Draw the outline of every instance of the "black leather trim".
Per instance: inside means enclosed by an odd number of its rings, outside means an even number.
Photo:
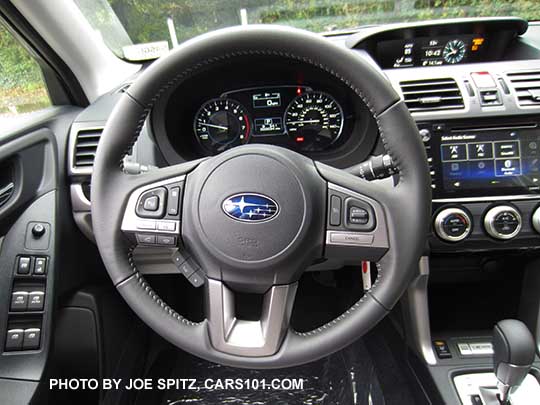
[[[529,366],[533,363],[535,355],[535,343],[531,333],[525,324],[520,321],[508,319],[499,322],[495,325],[493,337],[494,353],[494,365],[496,370],[500,363],[505,363],[517,366]]]

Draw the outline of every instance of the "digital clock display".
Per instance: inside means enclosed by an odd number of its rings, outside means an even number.
[[[377,44],[377,58],[382,68],[399,68],[449,65],[474,62],[480,60],[486,42],[484,37],[472,34],[467,35],[436,37],[421,37],[408,40],[404,39],[392,40],[383,41]]]

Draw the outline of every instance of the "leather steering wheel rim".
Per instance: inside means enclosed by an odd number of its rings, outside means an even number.
[[[278,368],[307,363],[328,355],[348,345],[371,329],[390,311],[404,292],[413,276],[424,247],[429,226],[431,195],[430,181],[425,152],[416,127],[405,105],[379,70],[368,59],[357,52],[342,48],[319,36],[302,30],[272,26],[249,26],[224,29],[206,34],[186,42],[145,70],[122,96],[107,123],[97,151],[92,178],[92,219],[95,238],[103,261],[114,284],[127,303],[139,317],[157,333],[176,346],[204,359],[230,366],[252,368]],[[263,356],[246,356],[222,352],[213,346],[208,333],[208,321],[194,323],[181,316],[161,300],[138,271],[131,255],[132,247],[120,230],[130,191],[143,184],[153,182],[152,173],[127,176],[122,170],[122,159],[134,144],[152,107],[164,92],[214,64],[249,56],[271,56],[313,65],[346,84],[368,107],[376,121],[381,138],[398,171],[399,182],[390,192],[380,192],[376,186],[337,169],[315,162],[316,169],[327,182],[336,183],[361,194],[368,192],[383,207],[388,233],[388,250],[377,264],[379,276],[371,290],[341,316],[317,329],[306,333],[288,330],[277,352]],[[178,166],[160,169],[160,176],[177,174]],[[200,161],[180,165],[185,173],[197,167]]]

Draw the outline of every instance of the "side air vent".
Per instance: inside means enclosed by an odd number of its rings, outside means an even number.
[[[516,94],[519,105],[524,107],[531,106],[540,106],[540,71],[522,71],[516,72],[507,73],[507,76]]]
[[[15,190],[15,185],[13,181],[13,172],[11,164],[4,163],[0,165],[0,208],[7,203],[12,196]]]
[[[450,78],[444,78],[440,79],[432,79],[408,81],[399,82],[404,98],[404,100],[410,112],[422,112],[448,110],[464,109],[465,107],[461,92],[455,80]]]
[[[93,165],[98,144],[103,130],[100,128],[98,129],[80,129],[76,134],[76,138],[73,153],[73,165],[75,169],[80,169],[87,168],[90,170]]]
[[[1,207],[10,199],[13,194],[14,188],[14,183],[11,182],[7,184],[0,187],[0,207]]]

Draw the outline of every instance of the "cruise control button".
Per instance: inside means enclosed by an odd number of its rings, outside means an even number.
[[[157,223],[157,229],[161,231],[168,231],[172,232],[176,231],[176,224],[175,222],[171,222],[159,221]]]
[[[137,242],[141,244],[147,244],[152,245],[156,244],[156,237],[155,235],[145,234],[136,234]]]
[[[367,202],[358,199],[348,198],[345,202],[346,222],[345,226],[353,230],[366,231],[370,231],[374,229],[376,225],[375,216],[373,209]]]
[[[18,350],[22,349],[24,332],[22,329],[11,329],[7,331],[7,336],[5,346],[6,351],[11,351]]]
[[[365,234],[344,232],[329,232],[329,241],[331,244],[344,245],[351,245],[356,246],[369,245],[373,243],[374,236]]]
[[[19,257],[18,262],[17,269],[17,273],[20,274],[29,274],[30,270],[31,258],[29,257]]]
[[[10,309],[12,311],[18,312],[27,310],[28,302],[28,292],[26,291],[16,291],[18,292],[13,292],[12,295]]]
[[[349,222],[353,224],[359,224],[364,225],[365,223],[366,225],[369,220],[369,214],[367,210],[365,209],[354,206],[349,207]]]
[[[40,329],[36,328],[31,328],[24,330],[24,335],[23,342],[22,346],[23,350],[30,350],[37,349],[39,348],[40,340]]]
[[[42,275],[46,274],[46,269],[47,259],[43,257],[37,257],[35,260],[33,274],[38,275]]]
[[[44,306],[44,301],[45,293],[42,291],[33,291],[28,294],[28,303],[27,310],[30,311],[39,311],[43,310]]]

